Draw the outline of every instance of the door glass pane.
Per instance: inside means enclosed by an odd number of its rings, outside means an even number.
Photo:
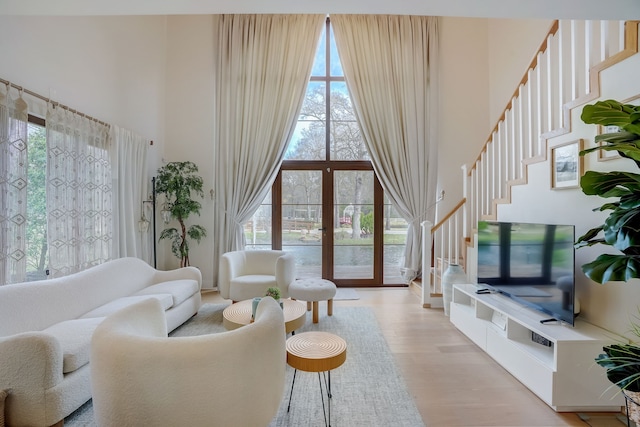
[[[334,277],[338,279],[373,279],[373,226],[374,222],[373,213],[373,171],[334,171],[334,222],[335,226],[334,235]]]
[[[263,202],[254,214],[251,219],[244,224],[244,231],[247,249],[272,249],[272,205],[271,207],[272,195],[270,190]]]
[[[297,273],[297,278],[314,277],[322,277],[322,232],[318,229],[322,228],[322,172],[317,170],[308,171],[282,171],[282,250],[295,253]]]
[[[396,210],[391,204],[385,193],[384,202],[384,246],[383,255],[384,265],[383,284],[399,284],[405,282],[402,269],[404,262],[404,253],[407,235],[408,223],[398,214]]]

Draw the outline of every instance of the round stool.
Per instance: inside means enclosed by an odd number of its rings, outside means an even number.
[[[287,358],[287,363],[295,369],[289,398],[288,413],[290,408],[297,371],[318,372],[325,427],[331,427],[331,402],[332,398],[331,385],[331,370],[338,368],[346,361],[347,346],[345,340],[338,336],[327,332],[312,331],[298,334],[288,338],[286,342]],[[321,372],[326,372],[325,381],[325,389],[327,396],[327,411],[325,411],[324,398],[324,392],[322,388]]]
[[[289,296],[293,299],[307,301],[307,310],[311,310],[311,302],[313,305],[313,323],[318,323],[318,301],[327,300],[327,314],[331,317],[333,309],[333,298],[336,293],[336,285],[332,282],[328,280],[319,278],[296,279],[290,286],[288,290]]]

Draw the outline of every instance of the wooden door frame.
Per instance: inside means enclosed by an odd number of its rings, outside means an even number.
[[[374,221],[373,266],[373,279],[334,279],[333,258],[334,232],[325,232],[322,241],[322,277],[334,281],[337,286],[360,287],[383,287],[384,265],[384,193],[370,161],[309,161],[291,160],[283,162],[272,188],[272,245],[274,249],[282,249],[282,172],[292,170],[314,170],[322,172],[322,204],[323,208],[322,227],[328,230],[334,230],[333,205],[333,171],[355,171],[359,170],[372,172],[374,179],[374,200],[373,204]],[[327,211],[326,206],[332,206],[331,210]]]

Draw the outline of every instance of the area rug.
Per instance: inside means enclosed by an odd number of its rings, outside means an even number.
[[[356,290],[351,288],[337,288],[336,293],[337,294],[333,297],[334,301],[343,300],[356,300],[360,299],[360,297]]]
[[[367,307],[339,307],[332,316],[321,316],[319,323],[313,324],[308,313],[306,325],[296,332],[316,330],[330,332],[342,337],[347,343],[347,361],[331,373],[331,386],[333,394],[331,409],[331,424],[335,426],[424,427],[423,422],[390,351],[371,309]],[[287,366],[284,393],[279,411],[269,427],[318,426],[325,425],[317,373],[298,372],[290,410],[287,412],[293,369]],[[170,334],[173,336],[189,336],[223,332],[222,312],[226,304],[204,304],[196,316]],[[65,427],[94,427],[92,407],[90,401],[64,420]]]

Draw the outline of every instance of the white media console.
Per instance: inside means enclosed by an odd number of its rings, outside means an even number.
[[[624,404],[624,398],[606,377],[604,368],[597,365],[594,360],[602,351],[603,346],[615,342],[613,335],[593,325],[577,320],[574,327],[556,322],[541,324],[540,320],[550,317],[499,294],[475,294],[481,287],[470,284],[454,285],[449,318],[454,325],[554,410],[562,412],[593,411],[619,411]]]

